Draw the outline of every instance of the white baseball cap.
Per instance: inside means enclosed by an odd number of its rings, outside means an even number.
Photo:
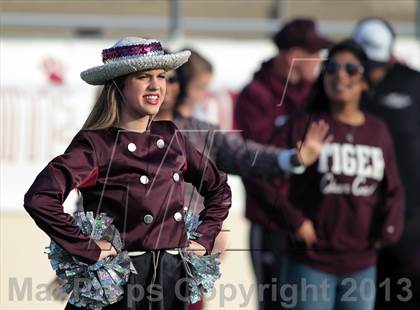
[[[366,19],[360,22],[356,27],[353,33],[354,40],[362,46],[368,56],[369,60],[379,63],[386,63],[390,60],[392,52],[394,42],[395,38],[395,34],[389,24],[382,20],[377,18],[372,18],[370,19]]]

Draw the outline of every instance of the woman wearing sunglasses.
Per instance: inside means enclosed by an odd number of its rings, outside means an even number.
[[[375,298],[376,252],[379,248],[398,240],[403,227],[403,214],[404,196],[395,162],[393,146],[389,133],[382,121],[362,111],[360,107],[364,94],[369,88],[369,81],[366,70],[366,56],[361,48],[353,41],[347,40],[338,44],[331,49],[319,78],[313,89],[313,95],[309,104],[309,114],[297,117],[279,129],[273,140],[277,146],[286,147],[296,144],[303,136],[309,121],[326,120],[334,139],[324,147],[317,162],[307,168],[304,174],[292,176],[289,183],[288,199],[282,199],[277,206],[281,213],[292,235],[289,242],[287,270],[285,272],[285,283],[296,290],[294,304],[296,309],[328,309],[368,310],[373,308]],[[273,188],[273,196],[279,191],[278,187]]]

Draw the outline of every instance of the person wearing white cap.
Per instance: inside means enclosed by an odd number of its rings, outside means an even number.
[[[376,309],[386,310],[390,309],[420,309],[420,190],[420,167],[419,163],[420,155],[420,73],[397,61],[392,54],[396,36],[394,29],[387,21],[379,18],[368,18],[359,22],[354,30],[353,37],[364,49],[370,61],[369,75],[373,83],[369,97],[363,109],[382,118],[386,123],[394,140],[397,162],[406,196],[406,227],[399,243],[394,246],[383,249],[380,253],[378,261],[378,284],[384,281],[390,281],[390,292],[386,292],[379,286],[376,304]],[[411,297],[407,300],[400,297],[401,290],[407,290]],[[408,280],[403,283],[401,279]]]
[[[91,85],[103,85],[103,89],[83,127],[76,135],[64,153],[51,161],[40,173],[24,197],[24,207],[40,228],[60,247],[72,256],[73,261],[80,262],[80,269],[95,270],[110,263],[122,253],[131,259],[133,269],[128,279],[115,289],[110,290],[109,283],[100,282],[95,278],[81,288],[74,286],[72,296],[65,309],[166,309],[171,310],[187,308],[189,294],[187,281],[191,274],[185,258],[194,251],[199,256],[211,253],[215,239],[219,232],[231,206],[231,192],[227,182],[227,175],[221,172],[183,137],[171,121],[153,121],[163,101],[166,90],[166,71],[175,69],[188,61],[191,52],[185,51],[172,54],[165,53],[159,41],[134,37],[127,37],[117,41],[112,47],[102,51],[103,64],[81,72],[81,78]],[[78,189],[82,195],[84,211],[93,213],[96,219],[99,214],[106,213],[121,235],[122,249],[114,244],[114,240],[98,240],[97,235],[87,235],[82,228],[75,224],[73,217],[63,211],[63,202],[72,189]],[[184,182],[192,183],[205,198],[204,208],[200,214],[200,224],[196,230],[194,241],[189,240],[183,198]],[[117,273],[113,272],[110,280],[118,280]],[[119,297],[110,300],[110,295]]]
[[[361,45],[362,45],[369,59],[374,62],[380,65],[385,65],[390,61],[395,40],[395,32],[386,21],[379,19],[366,19],[358,24],[354,33],[354,39]]]

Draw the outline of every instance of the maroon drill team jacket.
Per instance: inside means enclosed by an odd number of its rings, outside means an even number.
[[[288,191],[288,197],[281,194],[286,183],[280,180],[277,185],[266,182],[264,188],[256,189],[271,192],[266,198],[266,203],[271,205],[271,216],[280,221],[293,235],[306,218],[311,220],[314,224],[318,241],[310,250],[298,242],[289,242],[289,253],[293,258],[315,269],[336,274],[342,274],[359,271],[376,264],[376,251],[372,245],[378,240],[382,246],[398,241],[403,229],[404,207],[404,195],[396,165],[393,144],[385,124],[380,119],[366,113],[366,122],[360,126],[353,126],[340,122],[324,112],[311,116],[312,121],[324,120],[330,125],[330,133],[334,135],[334,140],[322,150],[319,160],[308,168],[304,174],[291,176]],[[277,146],[286,147],[294,145],[303,138],[309,117],[307,115],[294,118],[278,130],[272,141]]]
[[[294,84],[290,83],[286,85],[286,80],[278,76],[274,69],[273,59],[264,63],[261,68],[255,75],[252,81],[242,91],[237,100],[235,110],[235,126],[242,131],[243,137],[266,145],[272,137],[277,127],[283,125],[287,120],[287,118],[301,110],[305,107],[306,100],[311,88],[311,84],[307,83]],[[281,229],[272,218],[269,206],[264,203],[264,198],[267,194],[257,189],[264,181],[253,178],[243,179],[246,190],[246,216],[251,222],[259,224],[268,229]]]
[[[114,127],[96,130],[81,130],[74,138],[64,154],[53,159],[38,176],[24,198],[24,207],[33,218],[38,226],[69,253],[88,263],[96,262],[100,254],[100,248],[72,222],[72,216],[63,212],[63,203],[71,190],[75,188],[79,189],[83,197],[85,211],[104,212],[114,219],[114,223],[121,234],[124,246],[129,251],[175,248],[187,246],[186,230],[183,219],[184,181],[194,184],[205,198],[205,209],[199,214],[202,222],[197,231],[203,235],[196,240],[211,252],[215,239],[221,228],[222,222],[227,216],[231,201],[231,194],[226,175],[218,171],[212,162],[204,159],[201,154],[178,132],[173,122],[152,122],[150,131],[142,133],[120,129]]]

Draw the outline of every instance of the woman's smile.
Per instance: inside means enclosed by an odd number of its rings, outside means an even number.
[[[158,94],[147,94],[142,97],[145,99],[145,103],[151,105],[158,105],[160,102],[160,95]]]

